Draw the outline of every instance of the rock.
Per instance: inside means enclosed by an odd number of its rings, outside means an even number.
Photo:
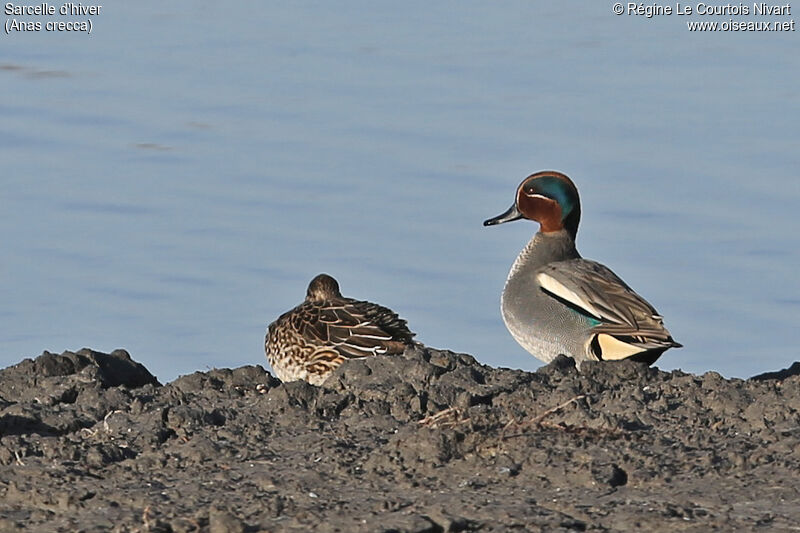
[[[372,357],[344,363],[321,388],[300,382],[281,384],[258,366],[195,372],[163,386],[125,351],[104,354],[90,350],[43,355],[0,371],[0,529],[119,531],[450,531],[748,530],[760,527],[788,531],[800,521],[795,497],[800,485],[800,378],[791,368],[776,376],[747,380],[726,379],[712,371],[701,376],[659,370],[631,362],[585,363],[579,372],[571,359],[561,357],[534,373],[487,367],[465,354],[414,346],[401,356]]]
[[[212,506],[209,512],[209,533],[244,533],[246,529],[246,524],[229,511],[213,506]]]

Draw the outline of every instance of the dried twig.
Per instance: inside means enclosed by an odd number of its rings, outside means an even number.
[[[150,521],[149,519],[150,507],[149,505],[144,508],[142,515],[142,519],[145,527],[145,531],[150,531],[151,527]]]
[[[461,410],[457,407],[449,407],[439,412],[424,418],[418,422],[419,425],[429,427],[436,427],[440,425],[445,426],[451,426],[467,422],[471,419],[461,419]]]
[[[547,417],[555,413],[569,405],[574,402],[576,403],[580,400],[585,398],[587,396],[584,394],[580,394],[561,404],[557,406],[547,410],[541,414],[530,421],[531,424],[539,424]]]
[[[523,435],[523,433],[517,433],[510,435],[506,435],[506,431],[513,428],[520,430],[533,426],[540,426],[553,427],[553,425],[544,423],[544,419],[550,416],[571,404],[585,398],[586,394],[580,394],[561,404],[547,410],[533,418],[519,422],[513,419],[505,426],[501,432],[501,440],[502,440]]]
[[[113,414],[123,412],[120,410],[113,410],[106,414],[103,420],[104,428],[106,432],[111,432],[111,430],[108,424],[108,418],[112,416]]]

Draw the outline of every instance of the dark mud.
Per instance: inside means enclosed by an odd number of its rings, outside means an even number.
[[[579,374],[570,360],[562,358],[534,373],[486,367],[467,355],[417,348],[401,356],[372,358],[347,363],[321,388],[301,383],[280,384],[259,366],[194,373],[163,386],[124,351],[47,354],[0,371],[0,530],[58,531],[225,532],[266,531],[729,531],[797,531],[800,524],[800,368],[747,380],[727,380],[714,373],[698,376],[644,367],[635,363],[585,364]]]

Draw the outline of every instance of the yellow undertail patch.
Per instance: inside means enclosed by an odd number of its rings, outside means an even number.
[[[622,360],[644,351],[641,347],[638,347],[622,341],[611,335],[601,333],[597,335],[597,342],[601,350],[601,358],[604,360]]]

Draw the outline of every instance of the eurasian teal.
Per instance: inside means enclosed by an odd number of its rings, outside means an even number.
[[[403,352],[406,346],[412,344],[413,333],[407,328],[407,323],[391,310],[373,303],[346,298],[341,295],[338,283],[334,278],[326,274],[319,274],[309,284],[305,301],[282,315],[269,325],[265,341],[266,356],[278,378],[284,381],[304,380],[315,385],[321,385],[333,371],[347,359],[384,354],[398,354]]]
[[[541,171],[528,177],[518,186],[514,204],[503,214],[485,221],[485,227],[525,218],[540,223],[540,228],[513,263],[501,297],[502,318],[513,338],[530,353],[546,363],[561,354],[574,358],[577,364],[587,360],[597,361],[630,359],[652,364],[668,348],[682,346],[673,340],[655,309],[608,268],[596,262],[581,258],[575,245],[581,210],[577,188],[565,174],[553,171]]]

